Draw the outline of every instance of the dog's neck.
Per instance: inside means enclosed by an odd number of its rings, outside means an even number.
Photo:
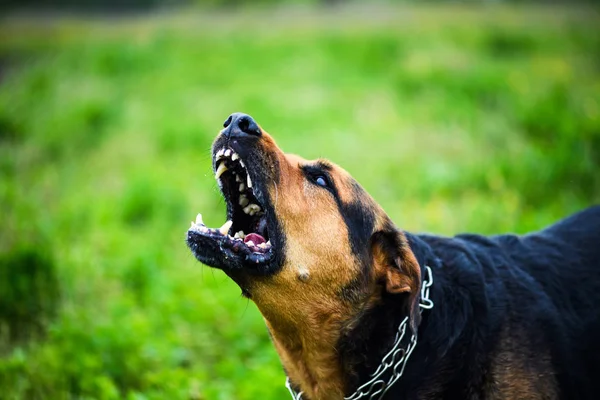
[[[361,310],[349,312],[335,312],[323,309],[320,318],[308,318],[306,313],[284,318],[277,314],[269,314],[268,309],[261,309],[275,346],[287,374],[296,387],[297,391],[303,391],[303,399],[314,400],[340,399],[354,392],[358,387],[369,380],[369,375],[376,370],[385,354],[390,350],[400,324],[407,315],[407,296],[384,294],[380,297],[371,300],[370,304],[363,304]],[[423,270],[421,275],[426,276],[424,265],[434,265],[437,261],[431,258],[433,253],[424,248],[417,252],[420,256],[419,262]],[[349,321],[347,315],[354,315]]]
[[[452,366],[452,360],[461,359],[468,351],[470,344],[478,342],[475,338],[476,332],[469,328],[469,323],[473,318],[473,309],[478,309],[479,323],[488,324],[487,313],[489,299],[482,293],[485,287],[476,255],[470,255],[473,271],[459,271],[451,257],[465,257],[464,250],[454,242],[450,243],[445,239],[405,233],[411,249],[422,269],[422,276],[426,276],[423,269],[427,265],[431,267],[434,277],[434,283],[431,287],[431,298],[435,305],[432,309],[423,312],[417,335],[418,341],[402,376],[389,392],[389,398],[439,398],[447,385],[460,380],[461,369]],[[343,378],[346,383],[346,396],[354,392],[358,387],[371,379],[370,375],[375,371],[384,356],[390,349],[397,329],[406,314],[405,303],[396,296],[384,296],[380,305],[364,316],[354,329],[346,333],[339,342],[338,348],[343,369]],[[447,259],[439,259],[432,246],[450,246],[445,250],[451,256]],[[468,291],[463,288],[464,280],[469,280],[470,286]]]
[[[462,370],[452,365],[452,360],[462,359],[474,343],[482,342],[470,325],[476,308],[479,323],[494,328],[488,317],[489,300],[485,294],[486,284],[477,255],[469,253],[455,240],[405,234],[425,277],[425,265],[430,266],[433,272],[434,282],[430,289],[430,298],[435,304],[434,309],[423,312],[417,335],[418,341],[402,376],[393,386],[388,394],[392,398],[439,398],[443,391],[460,381]],[[396,331],[407,314],[406,299],[399,295],[384,294],[374,305],[357,314],[347,313],[330,314],[328,318],[311,322],[298,317],[297,323],[303,326],[302,333],[285,331],[282,324],[270,323],[267,314],[265,317],[286,372],[298,391],[303,391],[302,400],[320,400],[341,399],[354,393],[358,387],[367,382],[393,344]],[[456,267],[454,257],[470,259],[470,269],[466,270]],[[438,259],[433,248],[443,247],[447,258]],[[355,315],[352,321],[344,320],[343,315]],[[483,366],[473,364],[472,368],[483,371]],[[464,281],[469,281],[469,290],[464,288]],[[288,320],[285,326],[290,327]]]
[[[320,320],[307,319],[299,316],[293,324],[289,321],[281,322],[276,319],[265,316],[265,320],[275,347],[279,355],[285,371],[289,378],[303,390],[303,399],[318,400],[341,399],[344,394],[344,386],[343,369],[339,361],[339,356],[336,351],[336,345],[339,341],[341,315],[330,315]]]
[[[337,347],[343,371],[344,380],[346,384],[346,395],[353,393],[360,386],[371,379],[371,375],[380,365],[382,358],[390,351],[400,325],[408,314],[408,308],[406,302],[406,298],[402,296],[384,293],[378,305],[362,315],[359,322],[353,324],[353,329],[345,331],[341,337]],[[407,238],[421,268],[421,276],[426,277],[425,265],[429,265],[435,268],[439,263],[433,252],[428,245],[407,233]],[[429,312],[425,312],[422,316],[421,327],[427,321]],[[408,340],[402,344],[403,349],[408,344]]]

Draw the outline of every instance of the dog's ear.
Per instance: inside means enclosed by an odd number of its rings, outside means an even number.
[[[392,294],[408,294],[408,303],[407,303],[411,329],[415,332],[420,321],[419,302],[421,287],[421,268],[403,233],[394,228],[378,231],[373,234],[371,238],[371,251],[375,276],[378,281],[384,286],[386,292]]]

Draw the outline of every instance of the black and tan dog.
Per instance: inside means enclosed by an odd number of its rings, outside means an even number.
[[[372,393],[361,398],[417,399],[600,399],[600,298],[600,207],[590,208],[541,231],[523,236],[507,235],[496,236],[460,235],[451,238],[412,234],[399,230],[379,206],[345,170],[325,160],[309,161],[282,152],[271,138],[246,114],[232,114],[213,145],[213,167],[227,205],[227,222],[220,230],[205,227],[200,216],[187,233],[187,242],[198,261],[223,270],[260,309],[297,398],[316,400],[355,399],[365,392]],[[434,281],[426,300],[422,280]],[[379,368],[381,379],[373,384],[372,374]],[[408,331],[397,341],[398,328]],[[430,309],[419,310],[424,301]]]

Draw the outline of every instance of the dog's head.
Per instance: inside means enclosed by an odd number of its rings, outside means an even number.
[[[296,321],[300,315],[329,320],[336,315],[349,318],[385,292],[405,295],[414,328],[418,314],[418,296],[421,283],[420,268],[403,235],[393,224],[382,209],[346,171],[326,160],[308,161],[295,155],[283,153],[272,138],[248,115],[237,113],[228,118],[212,146],[213,168],[227,206],[227,221],[221,229],[208,229],[200,220],[188,230],[187,242],[195,256],[203,263],[223,270],[240,286],[244,294],[254,300],[269,323]]]

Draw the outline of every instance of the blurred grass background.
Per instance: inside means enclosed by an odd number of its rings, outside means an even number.
[[[344,166],[381,203],[400,228],[448,234],[464,231],[490,233],[532,231],[600,200],[600,40],[598,7],[486,4],[378,5],[334,8],[290,8],[201,11],[187,10],[121,17],[15,16],[1,20],[0,38],[0,399],[287,399],[281,367],[256,308],[241,297],[239,289],[221,273],[197,264],[184,244],[184,234],[197,212],[202,212],[208,225],[221,226],[225,209],[211,174],[209,148],[224,119],[233,111],[246,111],[276,137],[282,149],[311,158],[324,156]]]

